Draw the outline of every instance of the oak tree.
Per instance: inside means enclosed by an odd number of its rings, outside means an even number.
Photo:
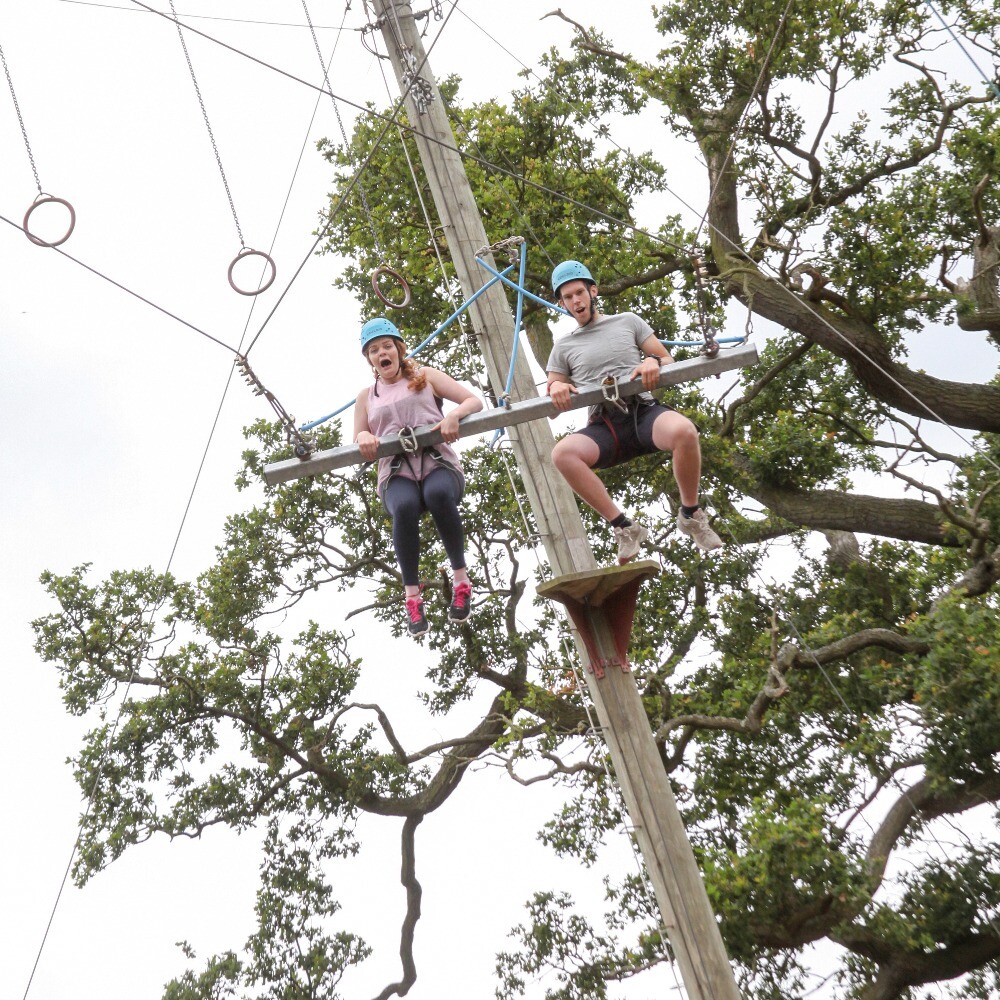
[[[709,560],[675,541],[670,465],[649,457],[605,475],[622,506],[646,512],[663,570],[642,592],[633,635],[632,668],[747,997],[804,996],[817,945],[838,957],[830,995],[871,1000],[920,997],[931,983],[947,996],[986,998],[1000,991],[1000,614],[1000,383],[992,364],[949,379],[911,363],[911,353],[931,341],[942,356],[1000,342],[1000,120],[996,82],[956,83],[953,42],[932,11],[901,0],[820,0],[806,7],[767,0],[676,0],[656,6],[647,26],[663,38],[655,62],[620,49],[613,27],[576,25],[558,11],[544,25],[562,40],[509,99],[463,105],[457,79],[442,88],[489,233],[530,239],[529,288],[543,295],[551,262],[578,256],[597,273],[605,311],[637,310],[666,338],[722,325],[756,328],[761,361],[728,396],[694,384],[670,397],[703,431],[705,500],[728,544]],[[44,579],[59,608],[36,624],[39,654],[60,669],[67,710],[96,721],[74,762],[81,788],[95,790],[75,873],[83,881],[150,836],[196,836],[213,824],[264,832],[257,933],[168,985],[165,996],[337,997],[342,975],[369,955],[365,941],[339,925],[329,866],[349,863],[359,814],[402,819],[401,973],[379,996],[404,995],[418,976],[413,940],[420,909],[418,828],[486,758],[503,762],[514,777],[559,785],[562,805],[540,834],[555,853],[589,864],[623,820],[599,741],[593,739],[553,608],[532,601],[531,533],[499,453],[482,443],[464,453],[469,485],[464,505],[478,594],[470,624],[446,629],[433,607],[426,706],[444,728],[471,690],[492,692],[479,722],[424,748],[404,747],[385,709],[353,696],[362,661],[342,620],[331,620],[317,594],[352,593],[355,612],[401,634],[399,583],[383,512],[368,476],[348,472],[263,488],[261,465],[291,453],[277,426],[259,423],[239,479],[253,501],[228,520],[215,563],[190,582],[129,570],[93,584],[85,568]],[[348,147],[323,144],[340,192],[366,156],[368,197],[331,198],[328,247],[351,257],[340,281],[377,312],[368,274],[387,257],[408,276],[415,292],[406,327],[429,331],[451,311],[446,294],[457,292],[444,232],[422,209],[429,201],[407,133],[376,143],[384,125],[360,118]],[[545,973],[547,998],[594,998],[666,959],[654,903],[643,881],[626,875],[608,882],[605,917],[581,911],[567,894],[540,884],[509,949],[497,957],[497,996],[517,998]],[[643,216],[643,198],[671,190],[667,148],[702,166],[704,219]],[[942,0],[935,8],[993,74],[1000,37],[1000,10],[973,0]],[[458,330],[433,347],[434,363],[477,380],[482,373]],[[614,145],[615,122],[638,113],[661,124],[641,155]],[[525,324],[541,362],[551,342],[551,314],[529,304]],[[296,636],[282,635],[273,612],[284,607],[311,619]],[[111,732],[104,705],[128,682],[122,725]],[[429,533],[422,571],[433,590],[441,554]],[[607,532],[591,521],[597,558],[612,561]],[[322,431],[320,446],[341,443],[337,426]]]

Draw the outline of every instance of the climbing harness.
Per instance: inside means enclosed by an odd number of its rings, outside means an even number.
[[[226,193],[240,243],[241,249],[230,264],[227,273],[230,286],[241,295],[255,296],[267,290],[276,278],[276,265],[269,254],[247,247],[245,242],[224,168],[207,111],[188,50],[181,25],[175,7],[174,0],[169,0],[172,16],[191,77]],[[238,285],[234,279],[233,272],[237,263],[249,256],[257,256],[263,258],[270,271],[269,277],[255,289],[245,289]]]
[[[76,217],[74,207],[65,199],[53,196],[43,192],[35,162],[28,138],[26,128],[13,84],[11,75],[3,49],[0,44],[0,62],[2,62],[17,117],[36,185],[38,194],[25,214],[21,228],[29,240],[36,245],[46,247],[56,247],[67,241],[75,228]],[[68,209],[70,216],[69,226],[64,234],[57,240],[47,242],[29,229],[29,221],[33,212],[42,205],[52,203],[63,205]]]
[[[285,431],[286,439],[293,448],[295,456],[301,460],[308,458],[315,449],[315,438],[304,435],[296,426],[293,418],[271,392],[263,384],[252,370],[245,355],[238,354],[235,365],[247,384],[251,387],[255,395],[262,396],[267,400],[278,417]]]

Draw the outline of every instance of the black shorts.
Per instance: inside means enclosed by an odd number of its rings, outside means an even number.
[[[596,469],[606,469],[629,461],[639,456],[659,451],[652,441],[653,423],[661,414],[673,411],[672,407],[654,402],[647,402],[639,400],[629,405],[627,413],[622,413],[616,406],[602,406],[583,429],[577,432],[593,440],[598,446],[600,451],[597,463],[592,467]]]

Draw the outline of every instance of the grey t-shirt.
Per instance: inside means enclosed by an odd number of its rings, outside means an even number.
[[[606,376],[612,375],[621,380],[625,380],[645,357],[640,346],[651,336],[655,336],[653,329],[639,316],[631,312],[612,315],[602,315],[555,343],[546,365],[546,371],[567,375],[576,386],[600,384]],[[642,397],[648,400],[653,398],[643,392]]]

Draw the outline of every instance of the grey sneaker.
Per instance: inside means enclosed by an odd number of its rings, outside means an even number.
[[[627,527],[615,527],[614,532],[618,547],[618,563],[623,565],[635,559],[649,535],[648,529],[640,523],[635,522]]]
[[[686,517],[682,511],[678,511],[677,526],[680,532],[691,537],[699,549],[703,551],[709,551],[723,547],[723,543],[718,534],[713,530],[703,509],[699,509],[690,517]]]

